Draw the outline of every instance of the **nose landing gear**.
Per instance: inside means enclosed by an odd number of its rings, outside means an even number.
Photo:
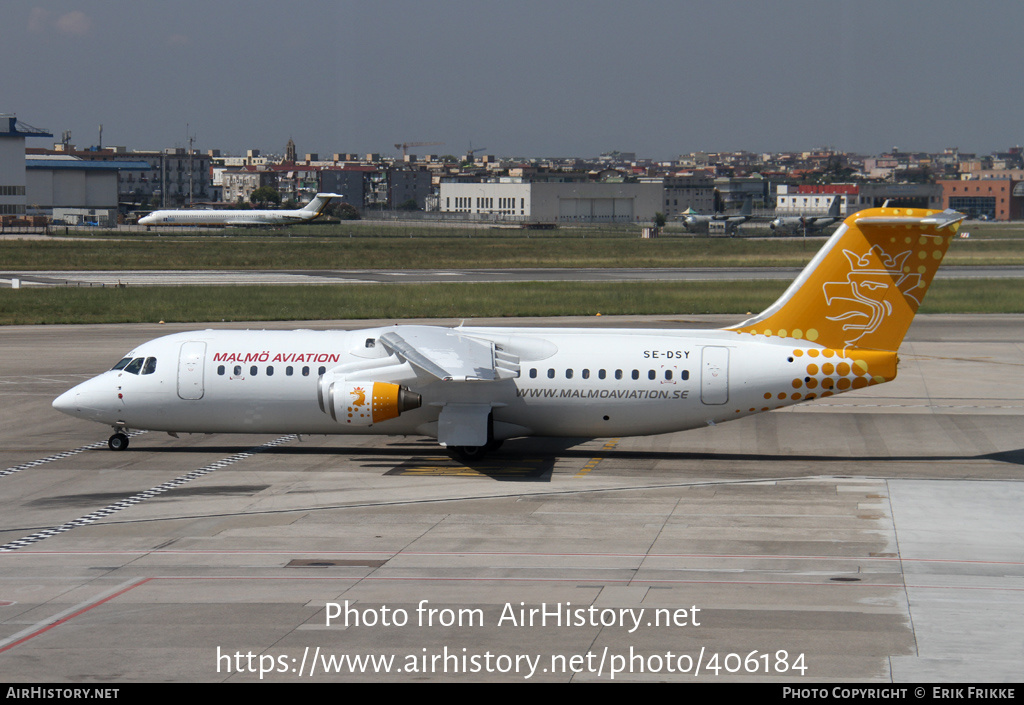
[[[116,429],[116,431],[108,440],[108,449],[115,451],[122,451],[128,448],[129,444],[129,438],[122,430]]]

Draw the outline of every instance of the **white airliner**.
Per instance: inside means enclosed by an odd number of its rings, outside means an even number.
[[[505,439],[524,436],[603,437],[665,433],[718,423],[888,381],[896,376],[897,350],[963,216],[953,211],[880,208],[850,215],[782,296],[764,312],[740,324],[720,330],[630,330],[458,327],[401,325],[352,331],[196,331],[169,335],[138,345],[110,370],[67,391],[52,403],[57,410],[112,426],[109,448],[125,450],[129,429],[198,433],[405,434],[430,436],[465,458],[496,448]]]
[[[213,225],[240,226],[283,224],[309,221],[319,217],[333,198],[342,198],[341,194],[319,193],[301,209],[269,210],[224,210],[202,209],[157,210],[138,220],[139,225],[154,226]]]

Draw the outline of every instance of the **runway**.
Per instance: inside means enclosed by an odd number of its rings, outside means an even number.
[[[900,375],[888,384],[699,430],[653,437],[508,441],[500,452],[471,467],[453,461],[429,438],[141,435],[121,454],[106,450],[107,428],[61,415],[49,407],[58,393],[112,365],[139,341],[201,325],[30,326],[0,329],[2,410],[0,421],[0,677],[7,682],[564,681],[980,682],[1019,681],[1024,646],[1024,560],[1020,553],[1024,414],[1024,316],[918,316],[901,351]],[[718,326],[735,320],[603,317],[578,322],[590,326]],[[381,322],[360,321],[296,327],[369,327]],[[289,323],[225,326],[287,329]],[[571,326],[571,318],[528,323]],[[468,324],[516,324],[505,319]]]
[[[456,282],[468,283],[568,281],[609,282],[768,280],[793,281],[802,269],[798,267],[733,267],[729,268],[522,268],[419,270],[225,270],[153,271],[145,270],[0,272],[0,286],[10,286],[15,279],[24,287],[84,286],[283,285],[304,285]],[[944,279],[1007,278],[1018,279],[1024,277],[1024,266],[943,266],[936,277]]]

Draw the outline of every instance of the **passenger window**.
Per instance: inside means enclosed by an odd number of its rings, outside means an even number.
[[[153,374],[155,372],[156,368],[157,359],[154,357],[150,357],[146,359],[142,371],[143,375]]]
[[[688,380],[689,378],[689,371],[684,369],[681,373],[681,379],[684,380]]]
[[[598,373],[598,375],[599,379],[604,380],[606,377],[606,370],[602,369],[600,369]]]
[[[233,372],[234,376],[240,376],[241,374],[242,369],[240,365],[236,365]]]
[[[590,373],[589,369],[586,369],[582,370],[582,378],[585,379],[589,379],[590,375]]]
[[[258,371],[258,367],[256,366],[251,366],[250,369],[250,376],[256,376]]]
[[[267,376],[272,376],[274,373],[274,367],[272,366],[268,366],[266,372]]]
[[[302,368],[302,375],[305,376],[309,376],[309,373],[310,369],[307,365]]]
[[[125,357],[118,362],[111,370],[121,370],[127,365],[131,362],[132,358],[128,357]]]
[[[530,379],[535,379],[537,376],[537,371],[535,368],[531,368],[529,374]]]
[[[656,371],[654,370],[649,370],[648,377],[651,381],[656,379]]]
[[[326,371],[326,367],[322,366],[321,365],[318,369],[318,375],[324,375]]]
[[[553,368],[548,370],[547,375],[549,379],[553,379],[555,376],[555,371]]]
[[[622,370],[618,369],[615,372],[615,379],[620,380],[623,378],[623,374]]]
[[[217,371],[218,375],[224,375],[225,373],[225,366],[223,365],[219,365]]]
[[[671,370],[666,370],[665,375],[665,379],[668,380],[672,380],[673,376],[673,374]]]
[[[638,380],[639,378],[639,371],[637,370],[633,370],[631,375],[633,380]]]
[[[139,357],[132,360],[129,364],[124,367],[124,372],[133,374],[138,375],[141,369],[144,362],[144,358]]]
[[[286,369],[286,376],[292,376],[293,374],[294,368],[291,366],[287,366]]]
[[[571,369],[567,369],[565,373],[566,379],[572,379],[573,377],[573,370]]]

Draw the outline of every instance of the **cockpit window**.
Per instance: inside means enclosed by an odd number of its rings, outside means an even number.
[[[143,365],[145,359],[141,357],[131,360],[124,368],[124,372],[133,374],[138,375]]]
[[[152,374],[156,371],[156,367],[157,359],[154,357],[148,357],[145,361],[142,370],[141,374],[145,375]]]
[[[132,357],[125,357],[118,362],[111,370],[120,370],[124,368],[128,363],[132,361]]]

